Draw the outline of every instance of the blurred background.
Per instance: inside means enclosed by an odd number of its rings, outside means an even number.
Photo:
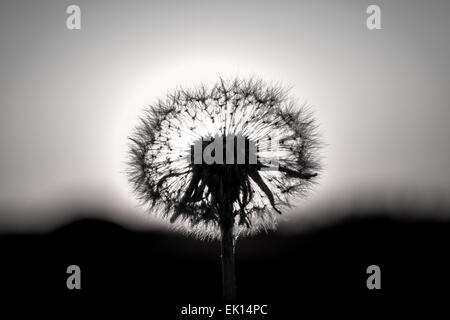
[[[180,86],[188,87],[216,81],[219,76],[226,78],[255,76],[288,87],[299,102],[311,105],[318,120],[325,147],[322,153],[324,168],[320,183],[309,197],[298,201],[292,211],[280,220],[279,232],[246,240],[239,257],[242,274],[252,274],[252,270],[264,270],[279,263],[290,270],[284,278],[257,289],[257,278],[241,283],[245,297],[259,292],[266,297],[277,297],[283,281],[296,279],[297,271],[304,275],[295,283],[324,292],[327,283],[349,287],[353,295],[359,296],[360,277],[349,270],[365,273],[364,266],[374,260],[392,267],[390,277],[397,278],[407,269],[411,278],[423,269],[428,275],[450,265],[440,258],[448,238],[450,182],[450,104],[450,19],[450,2],[444,0],[348,1],[75,1],[81,7],[81,30],[68,30],[66,9],[73,1],[48,1],[2,0],[0,7],[0,229],[6,264],[3,274],[13,274],[11,287],[17,287],[18,265],[27,265],[42,256],[42,271],[54,280],[22,280],[40,287],[65,279],[65,272],[58,277],[49,271],[75,260],[91,269],[106,270],[99,257],[117,258],[126,274],[133,274],[135,265],[151,266],[155,256],[167,265],[198,261],[184,270],[195,277],[201,263],[211,267],[217,283],[201,282],[212,286],[213,297],[220,297],[217,243],[206,244],[168,232],[167,226],[140,207],[131,192],[124,173],[127,149],[127,139],[144,107]],[[192,294],[175,275],[180,271],[161,267],[153,272],[165,272],[158,292],[178,283],[181,297]],[[366,9],[372,3],[381,7],[381,30],[368,30]],[[330,264],[354,280],[328,275]],[[145,285],[151,283],[143,268],[138,275]],[[421,288],[432,292],[434,282],[423,281]],[[140,291],[125,281],[118,288]],[[174,261],[167,258],[179,255],[181,250],[185,255]],[[407,279],[395,284],[404,290]],[[417,260],[422,262],[414,268],[407,264]],[[267,254],[250,248],[268,248]],[[285,258],[270,256],[269,252],[277,252]],[[298,256],[310,257],[306,265]],[[280,251],[286,245],[294,251]],[[405,252],[405,260],[400,259],[399,252]]]
[[[366,25],[368,1],[189,1],[76,1],[81,10],[81,30],[67,30],[66,25],[68,1],[19,1],[2,1],[0,13],[0,101],[1,105],[0,128],[0,205],[8,209],[1,216],[2,229],[18,230],[39,228],[44,229],[69,219],[69,210],[62,212],[61,207],[92,206],[110,209],[112,218],[141,229],[158,224],[141,211],[130,191],[124,174],[127,148],[127,139],[143,108],[179,86],[192,86],[216,81],[218,77],[255,76],[288,87],[299,102],[313,105],[326,146],[323,150],[324,168],[319,187],[304,201],[298,203],[295,216],[299,219],[310,212],[362,199],[390,205],[412,201],[428,206],[435,206],[447,201],[450,191],[449,98],[450,62],[449,1],[380,1],[382,30],[368,30]]]

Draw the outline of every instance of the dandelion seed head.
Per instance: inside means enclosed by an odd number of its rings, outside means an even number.
[[[131,136],[128,176],[132,186],[140,201],[154,213],[169,219],[176,229],[193,234],[201,238],[216,238],[219,234],[219,227],[225,211],[232,215],[237,236],[250,234],[274,228],[277,216],[289,206],[295,198],[303,197],[311,187],[320,168],[317,152],[320,146],[317,135],[317,126],[310,111],[304,106],[297,106],[294,100],[281,87],[268,85],[259,79],[225,81],[221,79],[210,88],[203,85],[191,90],[180,89],[145,109],[139,123]],[[244,141],[239,147],[235,147],[232,164],[223,156],[224,163],[194,163],[193,158],[194,146],[199,144],[202,152],[212,144],[223,141],[224,154],[230,151],[226,139]],[[237,163],[238,153],[244,154],[245,163]],[[249,158],[257,159],[249,164]]]

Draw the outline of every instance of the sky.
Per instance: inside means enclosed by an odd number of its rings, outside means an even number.
[[[11,220],[14,225],[47,223],[63,218],[64,213],[49,217],[47,208],[60,205],[101,206],[117,210],[117,219],[143,225],[156,223],[145,215],[132,194],[124,174],[127,149],[127,139],[144,107],[177,88],[212,83],[220,76],[226,78],[253,76],[288,87],[299,102],[311,105],[317,119],[325,146],[322,153],[324,168],[319,184],[309,197],[299,202],[300,213],[350,200],[375,195],[396,201],[403,196],[419,201],[432,202],[450,197],[450,91],[448,87],[450,80],[450,1],[322,1],[47,1],[1,0],[0,11],[0,207],[20,208],[21,215],[0,217],[0,223]],[[381,30],[368,30],[366,9],[372,3],[381,7]],[[81,30],[68,30],[66,8],[75,3],[81,8]]]

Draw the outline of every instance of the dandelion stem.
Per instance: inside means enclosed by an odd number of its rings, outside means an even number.
[[[225,220],[221,225],[221,246],[222,268],[223,290],[223,300],[236,300],[236,290],[235,267],[235,241],[233,231],[234,219],[229,218]]]

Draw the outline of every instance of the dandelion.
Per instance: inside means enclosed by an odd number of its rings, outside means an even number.
[[[260,80],[236,80],[228,82],[221,80],[210,88],[202,86],[192,90],[179,89],[146,109],[130,139],[129,179],[140,201],[154,213],[169,219],[176,227],[202,238],[216,238],[221,240],[223,291],[224,299],[234,299],[236,295],[234,258],[236,237],[274,228],[276,223],[276,217],[289,207],[293,199],[304,196],[314,182],[320,168],[317,151],[320,145],[317,138],[317,126],[308,109],[303,106],[298,107],[293,99],[280,87],[267,85]]]

